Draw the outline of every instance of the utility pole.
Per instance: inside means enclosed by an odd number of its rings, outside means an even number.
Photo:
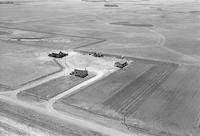
[[[126,123],[126,112],[123,117],[123,123],[126,127],[129,131],[128,123],[127,125]]]
[[[66,55],[65,57],[65,66],[66,64]]]

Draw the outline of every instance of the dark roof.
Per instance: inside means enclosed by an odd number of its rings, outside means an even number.
[[[82,77],[83,78],[87,76],[88,75],[88,71],[87,70],[83,70],[75,69],[73,73],[75,76]]]
[[[59,53],[51,53],[47,56],[58,58],[61,58],[67,56],[69,54],[65,53],[64,53],[60,51]]]

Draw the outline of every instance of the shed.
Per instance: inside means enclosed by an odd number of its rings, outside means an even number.
[[[103,57],[103,54],[98,53],[94,53],[93,56],[98,57]]]
[[[59,53],[51,53],[47,56],[57,58],[62,58],[66,56],[68,56],[68,54],[66,53],[64,53],[60,51]]]
[[[124,68],[126,65],[127,67],[127,62],[125,61],[121,61],[119,62],[115,62],[115,67]]]
[[[79,77],[84,78],[87,76],[88,76],[88,72],[89,71],[85,70],[73,69],[75,70],[71,73],[69,74],[72,75]]]

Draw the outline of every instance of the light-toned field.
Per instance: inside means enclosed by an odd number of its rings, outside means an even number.
[[[60,70],[60,68],[53,60],[46,57],[47,53],[46,53],[41,50],[40,51],[35,48],[29,48],[14,44],[2,43],[1,41],[0,49],[1,47],[0,63],[1,61],[0,70],[0,84],[2,85],[0,91],[11,90],[17,88],[26,83],[31,81],[56,72]]]
[[[12,29],[8,27],[2,27],[0,30],[1,34],[0,35],[0,40],[7,42],[22,44],[22,45],[29,46],[44,48],[57,49],[71,49],[78,48],[90,45],[91,44],[93,44],[97,42],[101,42],[101,40],[89,38],[87,37],[83,37],[67,35],[58,35],[60,34],[54,35],[56,34],[42,32],[38,30],[38,31],[22,29]]]

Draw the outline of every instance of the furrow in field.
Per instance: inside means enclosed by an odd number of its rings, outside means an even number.
[[[123,101],[129,97],[132,93],[138,93],[134,91],[133,91],[132,87],[140,86],[145,85],[143,84],[149,80],[147,78],[147,81],[145,77],[147,77],[150,73],[151,75],[156,73],[153,71],[157,71],[156,69],[158,68],[155,66],[153,67],[138,78],[134,81],[130,83],[127,87],[123,88],[123,90],[122,90],[116,94],[111,97],[103,103],[104,106],[108,106],[108,104],[111,108],[116,109],[118,106],[119,108],[119,105],[123,103]]]
[[[103,106],[108,106],[113,109],[117,112],[124,115],[133,113],[139,106],[140,105],[155,91],[156,87],[157,87],[166,80],[169,76],[176,68],[175,66],[171,65],[159,65],[155,66],[148,71],[146,72],[140,77],[134,81],[122,90],[113,96],[103,103],[105,105]]]
[[[125,109],[122,113],[123,115],[127,115],[128,116],[135,112],[142,103],[150,96],[152,95],[155,90],[156,86],[157,88],[161,83],[167,79],[171,72],[169,71],[166,72],[162,74],[164,75],[159,78],[161,79],[158,79],[156,83],[152,84],[149,88],[145,89],[145,91],[143,91],[144,93],[137,97],[136,100],[131,101],[130,103]]]
[[[145,85],[139,86],[136,88],[131,89],[136,91],[133,92],[136,92],[131,94],[127,97],[129,98],[124,99],[123,103],[120,103],[120,109],[119,107],[118,112],[124,111],[122,110],[127,107],[127,104],[128,106],[130,102],[138,98],[141,94],[146,93],[144,92],[148,90],[150,86],[152,86],[155,81],[156,83],[156,76],[159,76],[160,75],[160,71],[159,73],[156,73],[153,77],[154,80],[149,80],[151,79],[147,80],[147,82],[143,84]]]

